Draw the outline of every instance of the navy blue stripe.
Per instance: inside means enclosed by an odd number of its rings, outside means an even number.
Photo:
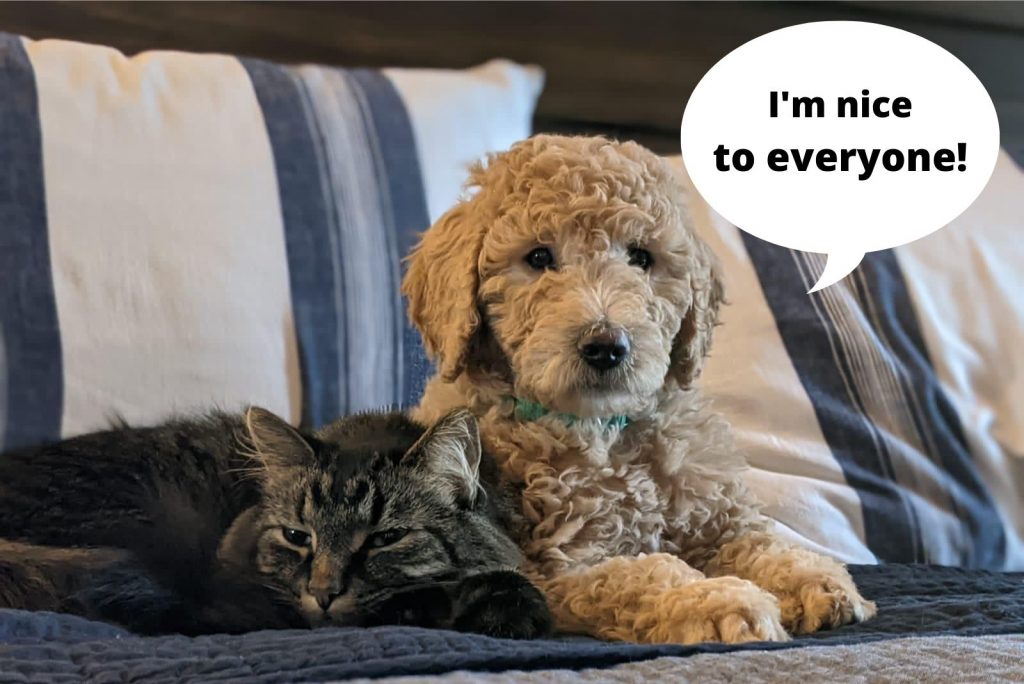
[[[962,425],[954,407],[940,386],[901,270],[894,251],[888,250],[869,254],[860,267],[861,276],[854,279],[864,301],[871,300],[878,315],[876,323],[899,364],[901,379],[908,395],[912,393],[918,400],[917,405],[910,407],[919,433],[927,438],[928,456],[950,476],[949,487],[954,513],[964,526],[973,545],[961,560],[961,566],[1000,569],[1005,559],[1007,541],[999,513],[972,459]]]
[[[63,407],[63,375],[61,343],[50,260],[38,100],[33,68],[18,37],[0,34],[0,337],[0,353],[4,353],[4,361],[0,365],[0,388],[5,394],[6,415],[0,418],[0,448],[10,449],[59,439]]]
[[[821,429],[849,485],[856,491],[862,502],[866,545],[880,560],[890,562],[919,562],[924,559],[913,510],[897,483],[893,479],[890,456],[870,423],[859,419],[864,411],[847,390],[840,369],[836,367],[830,333],[815,307],[815,300],[820,294],[806,295],[807,287],[795,265],[794,256],[790,250],[770,244],[741,231],[746,248],[750,255],[788,354],[812,403]]]
[[[856,391],[848,391],[843,378],[852,374],[847,357],[833,348],[830,318],[820,310],[823,294],[804,295],[809,283],[793,265],[803,257],[743,233],[743,237],[788,352],[816,412],[821,429],[845,475],[862,500],[867,546],[883,561],[904,562],[928,559],[906,483],[898,483],[893,468],[893,456],[873,425],[865,416]],[[849,282],[885,344],[904,395],[916,398],[909,409],[928,456],[949,476],[942,484],[950,497],[953,515],[961,520],[974,547],[967,549],[961,562],[970,566],[1000,568],[1005,555],[1005,534],[996,509],[972,461],[958,415],[938,383],[903,276],[893,252],[876,252],[867,256]]]
[[[378,71],[359,69],[350,72],[351,78],[365,94],[374,131],[368,138],[377,142],[375,162],[379,165],[378,174],[387,184],[390,207],[384,207],[384,215],[392,218],[388,228],[394,231],[390,241],[395,250],[396,274],[404,273],[404,258],[416,243],[419,234],[429,226],[429,216],[414,134],[407,110],[392,82]],[[400,400],[407,406],[418,404],[427,379],[433,371],[424,351],[420,337],[405,314],[406,306],[404,300],[397,300],[397,316],[401,334],[397,358],[403,358],[402,377],[396,380],[401,389]],[[394,282],[396,294],[401,283]]]
[[[1024,170],[1024,143],[1019,143],[1017,144],[1009,145],[1004,148],[1018,167],[1022,170]]]
[[[244,59],[243,63],[253,84],[265,120],[274,158],[283,218],[295,329],[298,341],[303,398],[302,425],[318,427],[343,413],[340,361],[344,356],[339,337],[339,316],[343,315],[335,300],[337,289],[342,284],[336,262],[336,251],[331,248],[333,205],[324,194],[323,181],[327,172],[318,166],[321,148],[302,89],[287,68],[258,60]]]

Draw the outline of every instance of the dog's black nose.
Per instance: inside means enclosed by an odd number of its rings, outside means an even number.
[[[611,329],[595,332],[584,336],[580,341],[578,347],[580,355],[587,364],[596,369],[604,371],[619,366],[630,353],[630,343],[627,334],[622,329]]]

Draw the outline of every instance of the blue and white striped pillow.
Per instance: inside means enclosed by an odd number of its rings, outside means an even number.
[[[942,231],[900,248],[869,254],[854,273],[830,289],[805,295],[824,266],[825,257],[777,247],[737,230],[713,211],[691,188],[692,212],[698,229],[722,260],[728,301],[701,384],[733,425],[738,445],[753,467],[747,480],[787,537],[854,562],[928,562],[990,568],[1024,569],[1024,316],[1024,171],[1004,152],[987,187],[975,204]]]
[[[539,70],[498,61],[470,70],[344,70],[311,66],[291,67],[218,55],[155,52],[127,58],[112,49],[61,41],[32,41],[0,33],[0,450],[98,429],[117,413],[137,424],[215,404],[232,410],[251,401],[314,426],[345,412],[416,401],[428,370],[417,336],[408,326],[398,287],[404,255],[419,232],[458,198],[466,164],[526,136],[542,80]]]

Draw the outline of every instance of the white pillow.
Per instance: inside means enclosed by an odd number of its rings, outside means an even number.
[[[483,159],[485,153],[503,150],[529,135],[536,102],[543,86],[543,71],[537,66],[527,67],[503,60],[492,60],[483,65],[462,71],[431,69],[388,69],[382,70],[397,88],[409,110],[420,159],[432,160],[429,174],[423,174],[431,222],[435,221],[456,202],[460,195],[469,163]]]
[[[909,561],[1015,569],[1024,568],[1024,347],[1024,179],[1024,172],[1004,153],[988,186],[972,207],[942,231],[893,251],[870,254],[854,274],[820,293],[805,295],[824,263],[824,256],[790,252],[742,233],[711,209],[689,183],[679,157],[671,159],[688,191],[696,228],[722,260],[727,300],[701,385],[733,425],[739,447],[752,465],[747,481],[787,537],[850,562]]]
[[[401,259],[417,233],[459,198],[467,164],[529,135],[532,112],[543,81],[541,70],[498,60],[466,71],[398,69],[379,71],[285,66],[222,55],[148,52],[129,58],[110,48],[56,40],[33,41],[0,33],[0,186],[17,190],[0,193],[0,359],[0,450],[99,429],[118,413],[134,425],[152,423],[173,414],[217,406],[231,410],[255,402],[296,421],[318,424],[345,412],[416,401],[427,368],[417,336],[408,327],[400,295]]]

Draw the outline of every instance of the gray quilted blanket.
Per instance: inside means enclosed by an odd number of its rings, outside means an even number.
[[[0,611],[0,682],[303,682],[413,675],[432,675],[462,670],[491,672],[599,668],[669,656],[677,657],[751,649],[779,650],[813,646],[849,645],[908,636],[974,637],[984,635],[1024,633],[1024,576],[918,565],[852,566],[852,570],[865,595],[879,603],[879,617],[867,623],[804,637],[785,644],[672,646],[641,646],[573,638],[517,642],[449,632],[393,627],[370,629],[329,629],[314,631],[271,631],[232,636],[140,638],[108,625],[55,614]]]

